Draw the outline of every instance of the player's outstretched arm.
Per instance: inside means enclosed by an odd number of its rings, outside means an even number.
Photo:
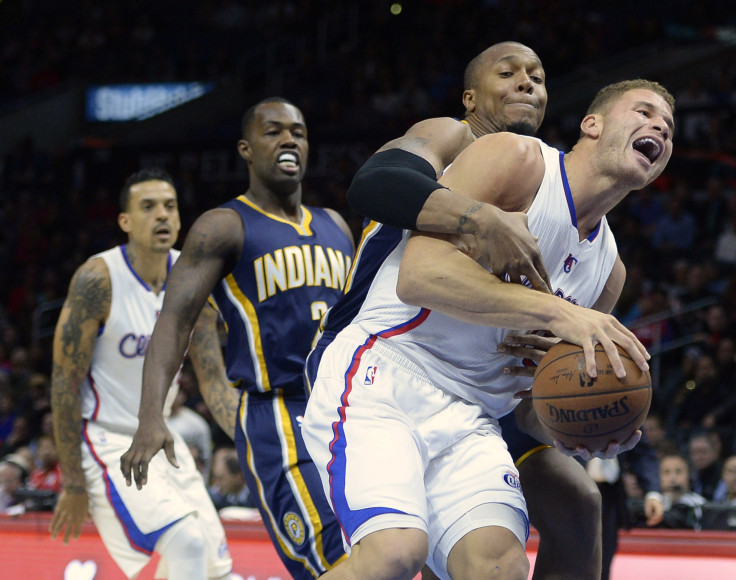
[[[218,314],[212,306],[208,305],[203,308],[192,334],[189,351],[189,357],[198,380],[200,391],[210,412],[220,427],[230,438],[234,440],[237,409],[239,402],[239,391],[231,385],[227,379],[223,357],[217,329]]]
[[[243,227],[239,216],[233,210],[215,209],[207,212],[198,218],[190,230],[179,258],[169,274],[164,302],[149,343],[144,362],[139,425],[130,448],[121,458],[121,470],[129,486],[133,477],[139,489],[147,482],[148,463],[162,447],[170,463],[178,467],[174,452],[173,439],[165,423],[162,413],[167,392],[183,360],[194,325],[212,289],[237,260],[243,243]]]
[[[63,533],[64,544],[79,537],[83,523],[88,514],[88,499],[81,455],[81,409],[80,388],[89,369],[98,331],[108,316],[111,297],[111,285],[107,267],[102,259],[93,259],[82,265],[73,277],[56,326],[53,342],[53,361],[51,383],[51,401],[54,432],[63,479],[63,487],[56,504],[50,527],[52,539]]]
[[[491,204],[473,200],[437,183],[435,178],[474,140],[469,127],[451,118],[434,118],[417,123],[402,137],[386,144],[358,171],[347,193],[348,200],[354,208],[371,219],[394,227],[444,234],[470,234],[475,236],[482,260],[496,272],[507,273],[513,282],[519,282],[522,275],[527,277],[535,289],[549,292],[549,280],[536,241],[528,230],[526,216],[521,213],[507,213]]]

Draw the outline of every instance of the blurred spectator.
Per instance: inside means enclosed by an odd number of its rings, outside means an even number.
[[[668,438],[662,418],[659,414],[650,412],[644,422],[642,430],[646,433],[649,443],[660,458],[666,454],[670,454],[676,452],[678,448],[677,444]]]
[[[55,443],[53,438],[44,434],[38,438],[36,454],[37,466],[31,471],[28,483],[30,489],[42,491],[49,491],[58,494],[62,488],[62,478],[58,455]]]
[[[218,511],[225,507],[235,506],[251,508],[255,506],[239,465],[237,453],[233,447],[221,447],[213,454],[211,484],[209,490],[213,503]]]
[[[191,453],[197,469],[202,475],[205,482],[209,482],[209,473],[205,473],[205,465],[202,456],[202,452],[197,444],[188,443],[187,445]]]
[[[670,528],[682,528],[700,530],[702,518],[702,507],[706,499],[690,490],[690,477],[688,464],[685,457],[678,454],[664,456],[660,460],[660,478],[662,493],[664,497],[665,512],[664,517],[659,527]]]
[[[724,461],[722,471],[721,480],[718,486],[714,500],[719,503],[736,506],[736,455],[731,455]]]
[[[11,433],[15,420],[18,415],[15,399],[6,387],[2,390],[0,390],[0,450]]]
[[[736,212],[730,212],[728,215],[728,220],[725,226],[721,229],[717,235],[713,256],[717,263],[724,267],[724,269],[732,270],[736,269]]]
[[[725,338],[734,338],[734,331],[731,326],[724,306],[719,302],[708,307],[703,314],[701,328],[697,330],[694,338],[700,342],[705,350],[711,353],[715,353],[721,340]]]
[[[27,447],[33,442],[34,434],[30,419],[27,415],[19,414],[14,419],[11,432],[6,438],[0,448],[0,458],[8,454],[16,452],[22,447]]]
[[[651,320],[647,321],[648,318],[669,310],[669,306],[664,288],[658,285],[647,282],[643,287],[637,298],[636,304],[629,313],[630,321],[626,323],[645,347],[650,350],[658,350],[674,338],[674,330],[672,326],[672,322],[668,319]]]
[[[25,485],[29,470],[29,465],[25,459],[21,456],[16,454],[11,454],[0,460],[0,513],[21,513],[24,511],[22,507],[22,500],[17,494]]]
[[[689,255],[693,247],[697,230],[697,226],[694,216],[685,209],[682,197],[674,196],[669,199],[664,215],[657,223],[652,240],[653,245],[663,260],[663,264],[654,265],[659,268],[670,263],[676,258]],[[685,182],[677,182],[680,184]]]
[[[688,444],[688,456],[691,469],[691,489],[709,501],[713,500],[716,488],[721,478],[722,466],[720,459],[721,450],[720,439],[714,431],[696,433],[690,437]]]
[[[204,468],[203,472],[206,482],[209,476],[212,451],[212,435],[209,424],[200,414],[183,404],[188,394],[180,389],[172,404],[171,415],[165,419],[169,428],[179,433],[188,445],[197,447],[201,453],[201,458]]]
[[[712,410],[730,400],[731,392],[727,385],[721,384],[713,355],[703,353],[697,358],[693,377],[678,385],[667,408],[667,418],[666,422],[668,434],[679,444],[684,445],[688,434],[694,429],[701,427]]]

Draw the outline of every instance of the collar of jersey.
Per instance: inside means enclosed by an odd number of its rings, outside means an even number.
[[[300,206],[302,213],[302,221],[298,224],[282,218],[266,211],[265,211],[243,195],[239,195],[237,199],[241,202],[258,212],[274,220],[293,227],[300,235],[311,236],[312,234],[311,227],[312,215],[305,205]]]

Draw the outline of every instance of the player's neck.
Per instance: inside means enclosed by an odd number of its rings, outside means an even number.
[[[303,216],[301,206],[302,195],[300,186],[291,192],[283,192],[277,193],[263,187],[251,186],[244,196],[264,211],[285,220],[300,224]]]
[[[139,247],[129,242],[126,246],[126,252],[128,261],[131,267],[140,278],[154,293],[158,294],[164,287],[168,273],[169,263],[169,252],[162,252],[144,251]]]
[[[597,226],[601,219],[623,199],[629,193],[630,189],[626,187],[616,177],[600,173],[588,157],[574,150],[564,156],[564,166],[576,214],[581,240],[587,238]]]

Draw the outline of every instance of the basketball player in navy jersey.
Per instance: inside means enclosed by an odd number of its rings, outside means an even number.
[[[63,536],[65,543],[78,537],[89,512],[110,555],[128,578],[135,578],[156,550],[161,556],[156,578],[229,579],[232,565],[225,538],[224,530],[186,443],[178,434],[170,441],[181,462],[180,469],[174,469],[163,457],[154,458],[150,466],[151,485],[142,492],[128,487],[118,467],[119,456],[129,447],[137,427],[144,354],[164,297],[169,271],[180,252],[172,249],[178,237],[180,222],[176,192],[171,177],[163,170],[151,168],[130,175],[121,192],[118,224],[128,237],[127,243],[91,257],[75,272],[54,334],[51,394],[54,430],[64,482],[50,526],[52,537]],[[218,336],[212,325],[217,318],[214,312],[202,312],[202,318],[209,317],[209,324],[198,324],[189,353],[202,389],[220,391],[227,385]],[[167,416],[178,388],[173,374],[167,384],[172,386],[164,408]]]
[[[482,135],[504,131],[534,135],[543,121],[547,100],[544,67],[532,49],[515,42],[501,42],[480,53],[465,68],[463,101],[466,111],[464,123],[450,117],[430,119],[417,123],[402,137],[387,143],[358,171],[348,191],[348,201],[371,220],[367,225],[344,296],[328,313],[323,334],[307,361],[306,378],[308,389],[315,376],[322,353],[337,333],[356,316],[377,269],[401,238],[401,229],[443,233],[473,234],[484,260],[493,270],[507,273],[510,280],[518,283],[523,275],[536,289],[549,292],[548,277],[536,243],[527,228],[527,215],[520,212],[505,212],[489,204],[478,202],[437,184],[436,178],[466,146]],[[601,567],[601,501],[598,489],[577,460],[567,457],[518,429],[513,413],[502,420],[503,432],[519,471],[531,520],[541,536],[534,571],[535,580],[598,578]],[[503,346],[507,353],[538,360],[552,342],[531,333]],[[522,366],[508,369],[513,373],[525,373]]]
[[[302,376],[305,359],[313,343],[323,314],[341,294],[353,254],[352,238],[346,222],[334,211],[302,205],[302,183],[308,156],[307,128],[301,111],[283,98],[268,98],[251,107],[243,116],[243,135],[237,149],[248,164],[250,182],[247,192],[198,218],[189,232],[180,257],[169,278],[166,300],[151,340],[144,365],[140,425],[129,451],[121,459],[121,469],[130,482],[131,474],[139,486],[146,484],[148,462],[163,447],[171,463],[176,464],[169,432],[160,413],[168,386],[185,352],[195,320],[211,294],[227,328],[226,363],[229,380],[241,391],[234,432],[241,468],[276,549],[293,578],[304,580],[318,577],[345,556],[338,525],[323,492],[316,469],[306,451],[301,435],[301,423],[306,405]]]

